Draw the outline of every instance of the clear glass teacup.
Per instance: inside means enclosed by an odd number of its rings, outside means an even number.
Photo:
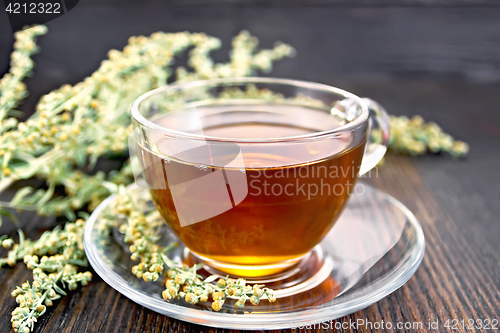
[[[134,128],[130,138],[130,147],[136,183],[149,189],[154,203],[170,228],[198,260],[217,270],[234,276],[259,277],[277,274],[295,265],[315,247],[335,224],[350,196],[356,189],[357,178],[374,168],[385,153],[389,134],[389,121],[386,112],[376,103],[340,89],[317,83],[271,78],[229,78],[192,82],[162,87],[147,93],[137,99],[131,110]]]

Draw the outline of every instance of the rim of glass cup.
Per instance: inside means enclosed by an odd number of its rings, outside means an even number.
[[[143,94],[135,100],[131,108],[131,115],[133,119],[143,126],[149,129],[179,138],[183,138],[193,140],[244,143],[279,142],[284,142],[317,139],[347,131],[357,128],[369,120],[369,112],[368,107],[362,98],[345,90],[324,84],[306,81],[289,79],[260,77],[241,77],[239,78],[225,78],[194,81],[185,83],[173,84],[160,87]],[[140,104],[152,96],[161,93],[168,93],[190,88],[204,86],[213,86],[232,83],[236,84],[247,83],[255,83],[276,84],[292,86],[335,94],[355,100],[361,108],[361,112],[356,118],[344,125],[331,129],[302,135],[260,139],[254,138],[229,138],[200,135],[171,129],[159,125],[149,120],[140,113]]]

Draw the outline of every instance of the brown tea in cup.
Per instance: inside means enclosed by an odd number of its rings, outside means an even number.
[[[388,117],[378,104],[333,87],[309,82],[267,78],[229,78],[194,82],[159,88],[140,97],[132,108],[134,130],[129,144],[135,165],[135,173],[138,184],[149,188],[154,203],[170,228],[198,259],[215,269],[236,276],[255,277],[266,276],[285,270],[299,262],[319,243],[334,225],[355,188],[358,176],[372,169],[384,155],[388,138]],[[382,142],[374,142],[369,132],[378,126]]]

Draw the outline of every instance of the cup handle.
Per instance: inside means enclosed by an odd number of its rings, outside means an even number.
[[[367,98],[363,98],[363,100],[367,105],[370,112],[368,135],[366,144],[364,157],[363,157],[359,172],[359,176],[361,176],[373,169],[380,161],[386,153],[390,136],[390,120],[388,115],[384,108],[379,103]],[[374,139],[374,133],[377,133],[376,137]]]

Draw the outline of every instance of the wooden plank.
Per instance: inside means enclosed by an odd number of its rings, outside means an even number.
[[[403,157],[389,157],[386,166],[381,170],[379,178],[370,180],[376,186],[399,198],[413,210],[423,225],[427,241],[427,252],[421,267],[413,278],[399,290],[371,307],[340,320],[340,322],[359,319],[365,319],[369,321],[414,322],[426,322],[438,320],[442,324],[451,319],[458,318],[498,318],[500,306],[498,284],[489,273],[491,268],[488,263],[481,259],[482,253],[477,253],[478,247],[470,247],[450,218],[437,203],[433,194],[419,175],[411,159]],[[71,293],[49,311],[48,315],[44,316],[38,326],[37,332],[61,332],[61,327],[66,332],[156,332],[158,327],[173,332],[195,331],[200,332],[210,332],[208,328],[196,326],[159,315],[133,303],[96,278],[89,286]],[[7,284],[1,290],[5,293],[15,284],[27,278],[26,270],[19,266],[14,269],[0,270],[0,280]],[[5,295],[0,294],[0,299],[3,305],[0,311],[0,332],[8,329],[10,325],[8,319],[13,306],[13,300],[3,300]],[[488,243],[483,239],[476,239],[486,248]],[[328,332],[332,330],[315,330]]]
[[[370,8],[316,7],[257,8],[158,6],[139,8],[135,7],[91,6],[81,2],[74,11],[48,24],[51,33],[40,38],[42,52],[35,57],[36,63],[35,76],[27,81],[31,92],[26,105],[31,110],[35,102],[41,95],[66,83],[76,83],[95,70],[111,48],[122,49],[130,35],[147,35],[160,30],[174,32],[186,30],[193,31],[203,31],[222,39],[224,46],[215,56],[217,60],[226,60],[231,37],[243,29],[247,29],[260,38],[262,46],[269,47],[278,39],[287,42],[297,48],[297,58],[280,62],[272,73],[276,76],[324,81],[332,78],[350,76],[366,78],[411,75],[419,77],[430,74],[446,77],[470,78],[481,81],[500,81],[500,41],[497,34],[500,29],[500,7],[481,8],[375,7]],[[7,70],[13,40],[7,20],[0,20],[0,41],[0,72]]]

